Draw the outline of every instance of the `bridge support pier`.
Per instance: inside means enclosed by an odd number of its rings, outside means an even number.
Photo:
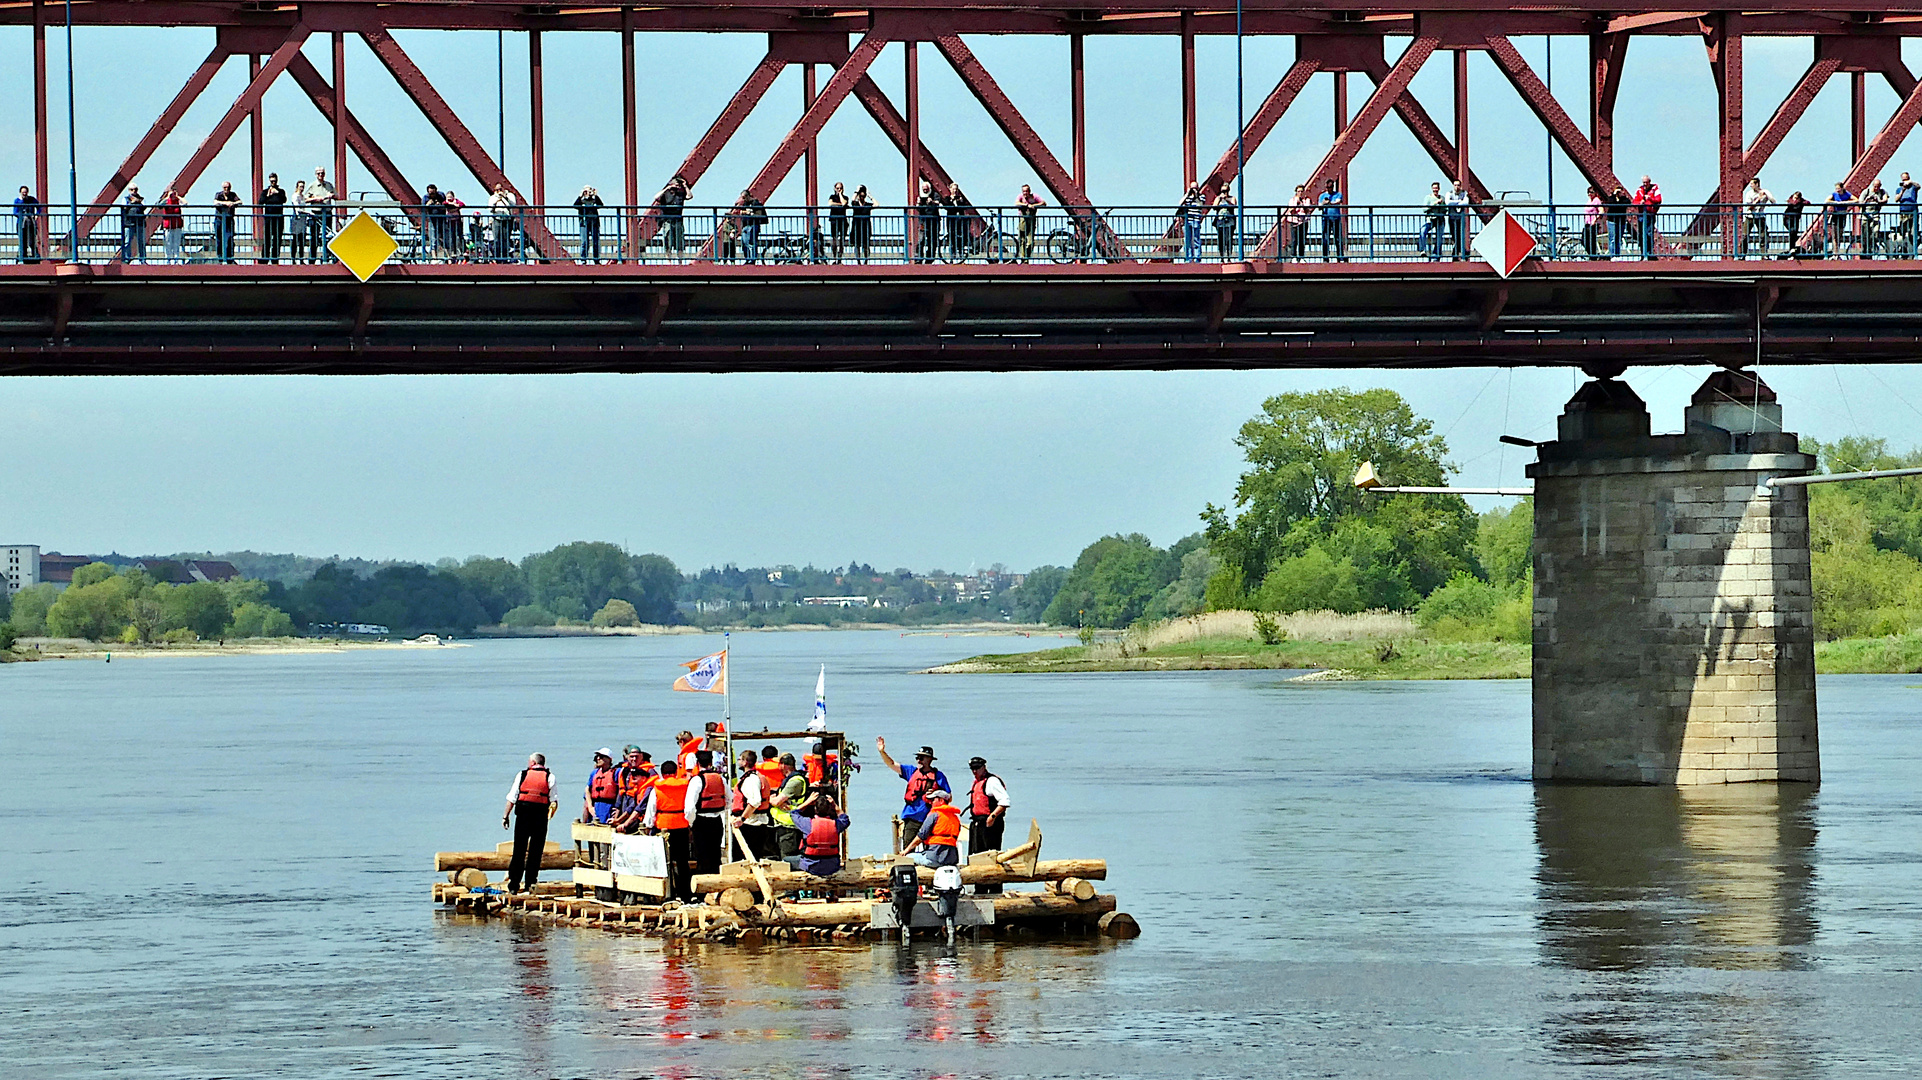
[[[1533,777],[1538,781],[1695,785],[1753,781],[1819,781],[1807,497],[1806,487],[1758,488],[1770,476],[1807,473],[1816,463],[1782,427],[1774,394],[1751,373],[1720,371],[1693,397],[1684,434],[1652,436],[1647,408],[1626,384],[1608,376],[1586,383],[1566,405],[1555,441],[1542,444],[1529,473],[1535,480],[1533,719]]]

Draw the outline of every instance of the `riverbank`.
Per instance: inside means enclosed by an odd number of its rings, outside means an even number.
[[[926,669],[929,674],[1169,671],[1266,669],[1308,671],[1303,681],[1338,679],[1397,680],[1520,679],[1530,676],[1532,648],[1528,642],[1438,640],[1427,636],[1413,620],[1390,612],[1343,616],[1324,613],[1276,617],[1280,640],[1265,644],[1257,635],[1251,613],[1218,612],[1118,634],[1083,645],[1019,654],[984,654]],[[1816,661],[1819,674],[1902,674],[1922,672],[1922,632],[1886,638],[1838,640],[1816,644]]]
[[[122,658],[168,657],[219,655],[265,655],[342,652],[364,650],[412,650],[465,647],[464,643],[440,640],[429,635],[426,639],[400,641],[297,638],[265,638],[210,642],[133,644],[65,638],[22,638],[17,641],[9,661],[50,660],[104,660]]]
[[[849,621],[828,624],[802,623],[761,626],[737,624],[702,627],[686,625],[669,626],[653,624],[637,626],[602,627],[584,626],[522,627],[493,626],[476,628],[470,636],[494,639],[624,637],[644,637],[666,635],[696,635],[738,632],[892,631],[907,636],[1055,636],[1072,639],[1075,635],[1074,630],[1040,624],[1014,624],[1002,622],[971,622],[911,625],[898,623]]]

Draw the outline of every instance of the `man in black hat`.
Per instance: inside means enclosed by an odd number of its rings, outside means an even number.
[[[981,852],[1001,850],[1006,813],[1011,801],[1003,779],[989,771],[984,757],[975,756],[968,762],[974,778],[966,810],[970,821],[968,855],[973,855]],[[998,893],[1002,891],[1000,884],[976,885],[975,893]]]
[[[930,746],[923,746],[915,756],[914,768],[898,764],[888,755],[884,738],[876,738],[877,751],[886,767],[899,773],[906,783],[904,794],[904,806],[899,816],[900,830],[895,849],[898,853],[917,837],[929,811],[927,797],[932,791],[952,792],[948,779],[934,766],[935,754]]]

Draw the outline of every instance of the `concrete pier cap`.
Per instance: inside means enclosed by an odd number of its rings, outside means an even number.
[[[1819,782],[1807,488],[1793,485],[1767,495],[1764,480],[1813,471],[1816,462],[1782,426],[1781,408],[1772,391],[1751,371],[1718,370],[1693,394],[1680,434],[1653,435],[1647,407],[1614,369],[1597,370],[1566,404],[1555,441],[1541,444],[1528,473],[1534,480],[1533,775],[1537,781],[1689,785],[1768,781]]]

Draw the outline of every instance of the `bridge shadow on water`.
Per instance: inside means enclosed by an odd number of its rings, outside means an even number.
[[[1554,1055],[1571,1063],[1664,1065],[1753,1076],[1806,1076],[1811,1066],[1800,992],[1780,974],[1808,968],[1817,925],[1813,905],[1815,827],[1812,820],[1814,787],[1773,783],[1691,787],[1541,786],[1536,795],[1538,933],[1543,962],[1591,974],[1580,990],[1563,997],[1544,1022],[1544,1041]]]

